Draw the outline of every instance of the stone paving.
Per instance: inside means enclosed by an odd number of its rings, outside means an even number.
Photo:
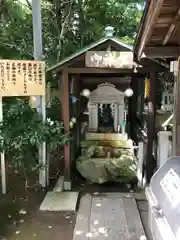
[[[142,200],[137,200],[137,204],[141,219],[146,235],[148,240],[153,240],[151,233],[148,226],[148,204],[147,200],[143,199],[145,200],[140,199]]]
[[[85,194],[81,199],[74,232],[73,240],[91,240],[89,239],[102,240],[106,239],[109,240],[146,240],[146,238],[141,220],[135,199],[129,194],[115,193],[94,193],[93,195]]]

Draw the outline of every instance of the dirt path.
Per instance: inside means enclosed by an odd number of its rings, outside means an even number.
[[[45,240],[54,240],[59,239],[66,240],[72,240],[73,231],[75,223],[76,218],[76,214],[69,213],[45,212],[40,212],[39,207],[45,195],[45,193],[40,188],[35,185],[30,185],[33,187],[27,191],[24,188],[24,183],[21,176],[17,175],[11,175],[8,179],[8,193],[5,195],[0,195],[0,240],[28,240],[32,239]]]
[[[17,226],[16,231],[12,235],[4,239],[13,240],[30,240],[34,239],[43,240],[57,240],[61,239],[72,240],[74,225],[76,216],[74,215],[76,214],[64,213],[52,213],[48,212],[44,213],[38,211],[33,215],[35,216],[31,216],[27,219],[26,219],[24,223]]]
[[[28,240],[33,239],[44,240],[48,240],[53,239],[51,240],[61,239],[72,240],[74,225],[75,225],[76,215],[75,213],[70,213],[66,212],[62,213],[52,212],[40,212],[39,210],[40,202],[42,202],[38,200],[42,199],[42,194],[33,194],[32,198],[30,197],[25,201],[17,199],[13,202],[9,200],[7,196],[1,198],[0,205],[0,240]]]
[[[31,240],[35,239],[42,240],[72,240],[74,228],[76,220],[76,214],[65,212],[40,212],[39,207],[43,199],[45,194],[42,190],[32,185],[32,188],[28,192],[24,190],[24,184],[20,176],[11,176],[8,180],[8,193],[2,197],[0,194],[0,240]],[[103,186],[88,184],[81,180],[76,182],[73,191],[81,191],[82,193],[105,192],[121,192],[128,191],[120,187],[114,186],[116,185]],[[145,220],[147,220],[147,211],[143,212]]]

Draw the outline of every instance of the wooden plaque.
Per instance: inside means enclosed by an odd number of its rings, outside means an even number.
[[[122,69],[123,68],[128,69],[132,69],[134,65],[133,58],[133,53],[131,52],[124,52],[106,51],[87,51],[85,61],[86,67],[109,68],[118,68]]]
[[[40,61],[36,61],[14,60],[7,60],[1,59],[0,62],[0,96],[41,96],[45,95],[45,62]]]

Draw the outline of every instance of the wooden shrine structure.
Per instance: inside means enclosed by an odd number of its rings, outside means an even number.
[[[175,77],[174,88],[174,94],[173,133],[173,155],[180,155],[180,94],[179,85],[180,87],[180,57],[179,59],[180,53],[180,1],[176,0],[162,0],[152,1],[147,1],[137,37],[135,46],[134,51],[134,56],[135,60],[139,60],[145,57],[153,59],[162,59],[169,64],[169,71],[173,72]],[[151,79],[151,86],[150,95],[151,101],[149,107],[149,111],[154,104],[153,98],[155,81],[153,75]],[[149,127],[154,125],[154,112],[152,111],[151,123],[149,123]],[[150,159],[147,159],[147,163],[150,164]],[[149,131],[149,138],[151,134]]]
[[[107,83],[113,84],[114,87],[121,92],[123,92],[130,87],[134,93],[132,97],[128,99],[128,115],[130,127],[129,135],[134,141],[136,140],[134,123],[137,116],[137,105],[140,105],[140,113],[143,109],[144,101],[144,78],[150,73],[154,84],[156,80],[156,72],[164,72],[167,68],[166,64],[165,64],[160,61],[156,61],[145,58],[140,61],[133,62],[133,47],[123,43],[117,38],[116,38],[111,35],[105,37],[81,50],[48,69],[59,83],[59,95],[61,96],[62,108],[62,116],[64,123],[64,128],[67,133],[71,133],[73,140],[71,143],[64,146],[64,188],[67,190],[71,190],[72,170],[73,163],[79,153],[81,134],[81,121],[88,121],[86,117],[83,113],[85,112],[85,107],[87,103],[87,99],[82,96],[83,89],[87,89],[91,92],[95,90],[100,84]],[[70,129],[70,122],[73,117],[75,123],[73,129]],[[76,97],[77,101],[72,105],[72,97]],[[137,104],[139,97],[140,95],[140,102]]]

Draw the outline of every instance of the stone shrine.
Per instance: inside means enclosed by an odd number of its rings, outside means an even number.
[[[105,83],[98,85],[98,87],[93,91],[92,91],[89,97],[88,107],[89,111],[89,115],[88,130],[90,132],[103,132],[99,129],[101,128],[105,129],[109,128],[111,133],[125,133],[126,117],[125,102],[124,100],[125,96],[124,92],[122,92],[116,89],[114,85],[109,83]]]

